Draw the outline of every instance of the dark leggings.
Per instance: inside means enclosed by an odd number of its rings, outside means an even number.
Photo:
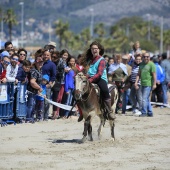
[[[108,83],[104,80],[100,78],[98,81],[95,82],[93,82],[99,86],[101,92],[101,96],[102,96],[104,100],[110,99],[109,90],[107,84]]]

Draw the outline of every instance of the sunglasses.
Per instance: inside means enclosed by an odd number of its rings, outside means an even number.
[[[144,58],[150,58],[150,56],[144,56]]]
[[[17,61],[19,60],[16,58],[12,58],[12,60]]]
[[[19,53],[21,54],[18,55],[22,56],[26,56],[26,54]]]
[[[3,63],[7,65],[11,64],[10,63],[10,62],[4,60]]]

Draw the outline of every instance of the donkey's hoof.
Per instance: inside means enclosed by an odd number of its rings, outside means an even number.
[[[83,137],[82,139],[77,142],[80,144],[85,143],[85,142],[87,139],[87,137]]]
[[[115,142],[115,138],[113,137],[112,136],[110,140],[113,142]]]

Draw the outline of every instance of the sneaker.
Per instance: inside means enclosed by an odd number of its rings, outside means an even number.
[[[139,110],[135,109],[134,111],[133,109],[133,114],[137,113]]]
[[[138,110],[134,115],[135,116],[139,116],[143,114]]]

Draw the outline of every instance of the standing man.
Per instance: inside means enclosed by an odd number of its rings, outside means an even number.
[[[49,77],[49,82],[46,86],[46,96],[49,100],[51,97],[51,88],[56,78],[56,65],[50,60],[51,58],[51,52],[50,54],[49,50],[45,50],[43,53],[43,56],[44,64],[42,68],[42,74],[44,75],[48,75]],[[49,103],[45,100],[44,115],[44,120],[47,121],[48,121],[49,111],[49,107],[50,107]]]
[[[143,56],[143,61],[139,66],[139,70],[135,83],[135,88],[137,89],[139,88],[138,83],[139,79],[141,80],[141,84],[142,102],[142,115],[140,115],[140,117],[144,117],[149,116],[147,117],[152,117],[153,115],[152,107],[150,101],[150,94],[152,89],[153,91],[156,87],[156,68],[153,62],[150,61],[150,54],[149,52],[145,52]]]

